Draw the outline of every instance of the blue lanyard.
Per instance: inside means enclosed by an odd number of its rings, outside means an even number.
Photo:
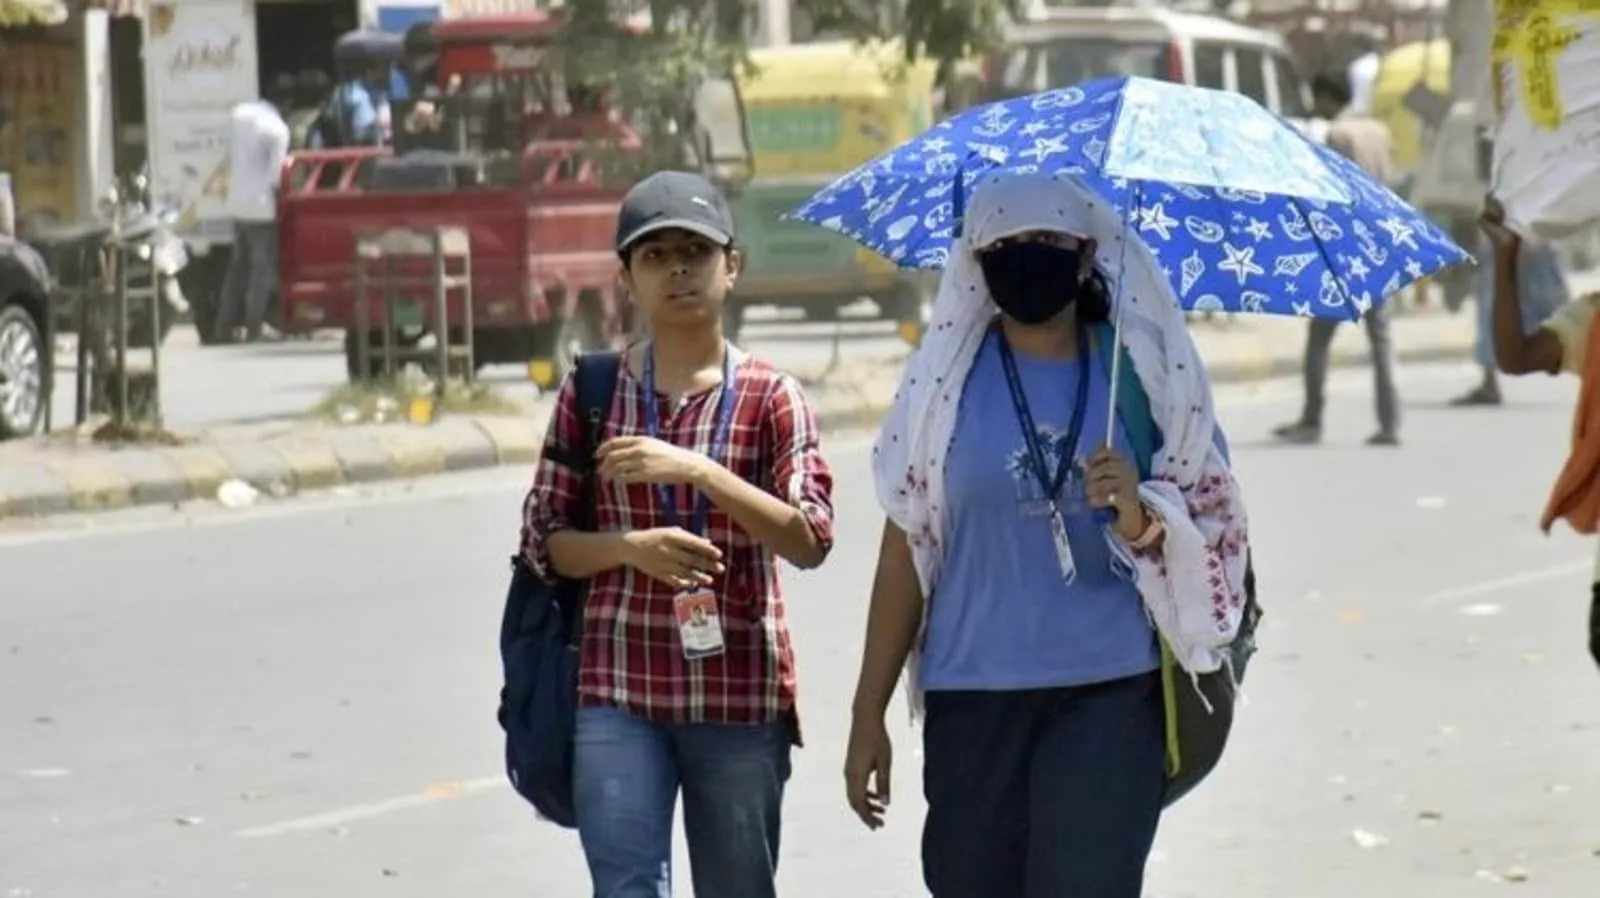
[[[1079,361],[1079,380],[1066,440],[1052,478],[1047,474],[1046,455],[1039,439],[1035,422],[1030,410],[1012,350],[997,319],[993,328],[1015,413],[1032,460],[1033,473],[1047,500],[1053,504],[1058,501],[1067,478],[1074,464],[1088,400],[1090,373],[1088,336],[1087,329],[1080,324],[1077,333],[1077,345]]]
[[[734,405],[734,372],[731,346],[724,345],[723,377],[718,396],[717,419],[707,454],[714,461],[723,455],[731,430]],[[644,353],[642,374],[647,435],[660,440],[660,419],[655,380],[654,344]],[[656,485],[657,499],[670,526],[681,526],[678,511],[676,486]],[[710,512],[710,499],[703,493],[697,496],[692,516],[687,529],[696,535],[704,535]]]

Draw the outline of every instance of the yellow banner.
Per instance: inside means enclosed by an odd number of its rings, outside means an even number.
[[[1553,131],[1566,119],[1557,76],[1557,60],[1583,33],[1576,25],[1580,18],[1589,18],[1600,24],[1600,0],[1495,0],[1496,28],[1492,45],[1494,102],[1498,114],[1504,114],[1506,66],[1512,67],[1529,120],[1539,127]]]
[[[19,225],[36,221],[70,222],[76,219],[76,173],[73,135],[77,77],[75,47],[69,44],[7,42],[0,72],[0,170],[12,173]]]

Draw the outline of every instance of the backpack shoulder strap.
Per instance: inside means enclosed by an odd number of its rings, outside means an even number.
[[[579,450],[571,461],[582,477],[583,487],[578,526],[583,529],[593,528],[596,500],[596,493],[592,475],[594,454],[599,444],[608,412],[614,395],[621,365],[621,354],[615,350],[581,354],[576,360],[573,371],[576,412],[580,423]]]
[[[1119,423],[1127,434],[1136,456],[1135,461],[1142,480],[1151,477],[1154,457],[1163,444],[1163,437],[1153,417],[1149,399],[1124,347],[1120,345],[1114,325],[1108,321],[1097,326],[1094,343],[1108,375],[1115,368],[1118,378],[1116,412]],[[1121,354],[1120,362],[1114,363],[1114,353]]]

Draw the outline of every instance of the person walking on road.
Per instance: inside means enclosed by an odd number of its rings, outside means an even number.
[[[1347,76],[1340,74],[1320,74],[1311,81],[1316,114],[1331,119],[1326,143],[1361,167],[1382,184],[1395,183],[1392,136],[1384,123],[1350,109],[1351,92]],[[1305,404],[1299,420],[1275,429],[1274,435],[1282,441],[1300,444],[1320,443],[1326,398],[1325,391],[1332,345],[1339,323],[1335,319],[1314,318],[1309,321],[1304,359]],[[1400,406],[1395,379],[1396,360],[1390,332],[1387,305],[1377,302],[1362,316],[1371,349],[1377,417],[1379,430],[1367,440],[1369,445],[1399,446]]]
[[[832,474],[820,451],[817,419],[798,381],[724,340],[721,312],[741,268],[729,209],[716,189],[698,175],[665,171],[639,182],[623,200],[615,242],[628,292],[648,323],[649,339],[626,348],[597,454],[596,532],[574,531],[580,475],[556,450],[579,445],[582,434],[573,379],[562,383],[526,505],[522,553],[537,573],[590,581],[582,626],[573,785],[576,822],[597,898],[664,898],[670,894],[674,810],[681,792],[694,893],[705,898],[773,898],[779,853],[782,807],[792,746],[799,744],[795,660],[778,573],[778,558],[805,569],[822,564],[832,546]]]
[[[1541,526],[1547,533],[1555,521],[1563,518],[1579,533],[1593,535],[1600,530],[1600,427],[1595,424],[1600,412],[1600,344],[1595,335],[1600,326],[1600,292],[1589,293],[1558,308],[1533,330],[1525,328],[1520,264],[1523,257],[1521,237],[1505,225],[1503,206],[1491,196],[1479,222],[1493,249],[1493,313],[1495,357],[1501,371],[1514,376],[1537,372],[1578,374],[1583,381],[1575,414],[1571,453],[1560,475],[1541,518]],[[1600,665],[1600,546],[1597,546],[1596,567],[1592,581],[1587,646],[1596,663]]]
[[[223,287],[216,324],[217,342],[258,341],[264,334],[265,320],[277,282],[277,196],[281,170],[290,148],[291,132],[279,109],[293,98],[274,94],[271,98],[242,102],[233,108],[230,118],[228,209],[234,221],[235,243]]]
[[[1187,667],[1215,670],[1240,621],[1246,593],[1247,527],[1239,486],[1228,468],[1204,368],[1168,282],[1148,247],[1118,246],[1125,227],[1108,205],[1069,180],[1018,175],[980,183],[971,196],[962,243],[951,251],[925,341],[911,360],[874,451],[876,493],[886,511],[845,766],[847,801],[869,829],[882,826],[890,798],[892,749],[883,717],[903,667],[914,713],[925,716],[923,782],[928,805],[922,840],[922,875],[933,898],[1138,898],[1164,801],[1167,744],[1158,638],[1151,619]],[[1123,307],[1121,348],[1109,323],[1113,295],[1145,298]],[[1116,415],[1111,414],[1111,355],[1124,350]],[[1132,434],[1164,434],[1164,445],[1141,458]],[[1104,445],[1115,420],[1114,446]]]
[[[1520,299],[1518,304],[1525,332],[1537,328],[1570,300],[1570,292],[1562,273],[1558,255],[1550,244],[1521,241],[1517,254],[1517,293]],[[1475,299],[1477,315],[1477,335],[1475,343],[1475,358],[1482,371],[1482,379],[1477,387],[1453,399],[1450,404],[1457,407],[1498,406],[1503,400],[1496,372],[1494,325],[1494,288],[1497,251],[1495,245],[1485,236],[1479,256],[1478,284]]]

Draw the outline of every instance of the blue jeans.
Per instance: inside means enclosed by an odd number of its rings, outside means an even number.
[[[1517,286],[1524,332],[1529,333],[1540,326],[1558,309],[1570,300],[1570,293],[1561,270],[1558,256],[1550,244],[1536,245],[1524,243],[1519,253],[1517,265]],[[1485,241],[1480,244],[1476,302],[1477,308],[1477,338],[1475,344],[1475,357],[1478,364],[1488,369],[1495,369],[1493,311],[1494,255],[1492,247]]]
[[[924,881],[933,898],[1141,898],[1145,867],[1161,814],[1165,776],[1165,726],[1159,674],[1153,673],[1094,685],[1044,690],[929,692],[926,697],[924,788],[928,804],[922,846]]]
[[[746,726],[709,724],[662,725],[611,708],[581,708],[576,721],[574,788],[579,832],[597,898],[671,898],[671,863],[674,810],[681,787],[693,893],[699,898],[773,898],[779,851],[782,799],[790,772],[791,728],[785,723]]]

